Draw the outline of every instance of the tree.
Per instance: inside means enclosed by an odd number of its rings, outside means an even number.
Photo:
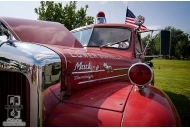
[[[160,34],[156,34],[154,37],[153,35],[151,41],[150,38],[150,34],[148,34],[148,35],[143,38],[142,37],[142,42],[144,46],[145,47],[148,40],[150,41],[149,48],[150,49],[152,54],[154,55],[158,55],[160,51],[160,42],[159,44],[160,40],[159,41],[160,37]]]
[[[76,8],[77,1],[70,1],[69,4],[65,4],[67,5],[63,7],[61,2],[47,1],[41,1],[40,3],[40,7],[34,9],[35,12],[38,16],[38,20],[52,21],[57,22],[64,24],[65,27],[69,30],[70,30],[86,25],[93,24],[94,22],[94,18],[91,16],[87,16],[86,11],[87,13],[88,5],[84,6],[86,7],[81,7],[78,11]]]
[[[183,33],[182,38],[180,41],[181,45],[180,43],[181,51],[181,55],[183,60],[188,56],[190,56],[189,54],[190,54],[189,52],[190,48],[189,49],[190,43],[188,40],[188,34]]]
[[[174,27],[169,26],[165,28],[165,29],[170,31],[171,33],[171,47],[170,54],[171,58],[174,57],[178,59],[182,59],[184,60],[185,58],[188,59],[190,58],[190,41],[188,41],[188,36],[189,34],[184,33],[182,30],[174,28]],[[152,54],[157,55],[159,54],[160,50],[160,33],[159,33],[154,36],[153,36],[152,40],[150,40],[150,42],[149,47],[152,53]],[[150,35],[145,36],[147,37],[142,38],[143,45],[145,46],[147,41],[151,38],[150,37]]]
[[[171,51],[170,55],[176,57],[177,59],[181,59],[181,57],[184,61],[185,58],[190,56],[190,51],[189,53],[190,47],[190,41],[188,41],[188,34],[184,33],[182,30],[174,28],[174,27],[169,26],[164,29],[172,31],[171,32]]]
[[[178,47],[180,46],[176,44],[181,44],[179,42],[183,39],[184,39],[183,31],[179,29],[174,28],[174,27],[169,26],[164,29],[171,31],[171,43],[170,56],[172,57],[173,56],[179,59],[181,54],[180,51],[181,47]]]

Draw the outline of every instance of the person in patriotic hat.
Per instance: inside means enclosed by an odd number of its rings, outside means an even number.
[[[106,23],[105,13],[101,11],[99,12],[98,13],[96,16],[98,25],[99,24]]]

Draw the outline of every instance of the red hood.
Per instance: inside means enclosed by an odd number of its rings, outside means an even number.
[[[0,22],[2,22],[13,35],[15,38],[17,40],[25,42],[31,42],[43,44],[59,45],[64,46],[72,47],[83,48],[83,47],[74,36],[70,33],[68,29],[64,27],[65,26],[59,23],[55,22],[54,22],[35,20],[31,20],[14,18],[4,17],[0,17]]]
[[[128,56],[121,56],[121,55],[108,52],[101,50],[84,49],[84,48],[79,49],[75,48],[70,48],[62,46],[44,45],[50,48],[59,54],[62,60],[62,67],[63,73],[66,68],[69,73],[68,76],[68,81],[70,86],[69,88],[73,91],[78,91],[78,90],[83,88],[90,87],[99,83],[108,82],[110,79],[113,80],[117,79],[128,80],[128,76],[127,75],[129,67],[134,63],[131,59],[131,53],[128,54]],[[106,65],[110,69],[106,70]]]
[[[112,82],[100,85],[95,86],[85,89],[79,91],[74,94],[70,97],[64,100],[63,102],[59,103],[49,116],[48,120],[46,122],[45,126],[80,126],[78,127],[85,126],[112,126],[117,127],[121,126],[121,125],[123,114],[127,100],[133,87],[132,86],[129,82],[118,82],[112,81]],[[51,89],[55,96],[60,91],[56,87]],[[48,108],[49,102],[50,101],[46,100],[46,109]]]
[[[99,108],[113,111],[122,112],[124,109],[125,104],[129,95],[133,85],[132,86],[130,82],[111,82],[106,84],[95,86],[91,88],[79,91],[69,98],[63,101],[66,103],[70,103],[75,104],[82,105],[90,107]]]
[[[68,76],[68,86],[67,86],[71,93],[71,97],[63,101],[66,103],[78,104],[91,107],[105,109],[113,111],[122,112],[128,96],[132,87],[131,82],[125,82],[129,80],[127,75],[129,67],[133,64],[131,57],[130,53],[125,57],[111,53],[102,50],[92,49],[87,49],[81,48],[81,49],[62,47],[58,46],[46,45],[48,47],[52,49],[58,53],[62,56],[62,69],[67,68]],[[57,96],[59,93],[59,89],[54,89],[53,91]],[[108,71],[104,66],[106,63],[110,68]],[[62,81],[66,79],[64,78]]]

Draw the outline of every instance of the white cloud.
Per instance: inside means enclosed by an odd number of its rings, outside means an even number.
[[[100,4],[102,5],[107,4],[108,1],[101,1]]]
[[[128,1],[123,1],[124,4],[128,5]]]

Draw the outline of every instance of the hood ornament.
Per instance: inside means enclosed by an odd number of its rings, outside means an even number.
[[[107,73],[112,72],[113,72],[112,66],[109,66],[106,62],[105,64],[104,62],[103,67],[106,69]]]
[[[0,48],[3,44],[8,43],[10,45],[15,47],[15,44],[12,42],[14,42],[12,34],[1,24],[3,23],[0,23],[0,36],[4,36],[3,35],[7,36],[7,41],[0,43]]]

